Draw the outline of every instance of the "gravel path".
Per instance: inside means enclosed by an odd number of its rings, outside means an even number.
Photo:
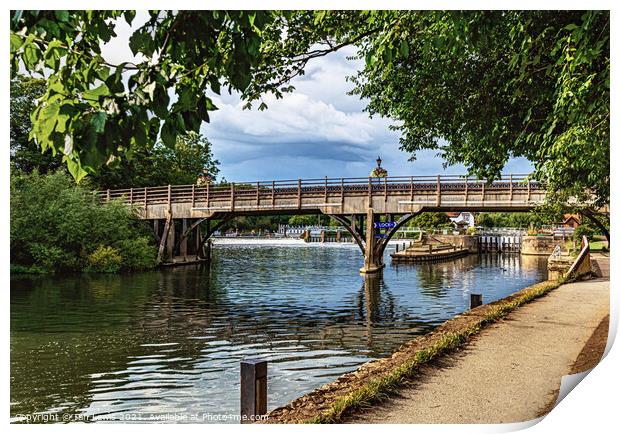
[[[609,311],[609,280],[597,279],[563,285],[546,296],[515,311],[504,320],[487,328],[461,351],[450,357],[443,358],[437,365],[425,369],[419,381],[401,391],[401,395],[350,419],[354,423],[498,423],[519,422],[534,419],[555,400],[562,376],[568,374],[584,346]]]

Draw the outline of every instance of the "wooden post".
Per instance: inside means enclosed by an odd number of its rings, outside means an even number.
[[[234,186],[234,182],[231,182],[230,195],[230,207],[231,211],[234,211],[235,207],[234,208],[235,202],[234,204],[235,198],[235,193]]]
[[[510,186],[510,194],[509,199],[511,203],[513,199],[513,176],[511,173],[509,178]]]
[[[133,188],[134,187],[130,188],[130,197],[129,202],[130,200],[130,205],[133,205]]]
[[[485,191],[486,179],[482,181],[482,202],[484,205],[485,195]]]
[[[324,187],[324,203],[327,203],[328,197],[328,180],[327,176],[325,176]]]
[[[257,360],[243,360],[240,365],[240,403],[241,423],[249,423],[253,422],[255,417],[266,414],[267,410],[267,361]]]
[[[260,209],[260,182],[257,182],[256,197],[257,209]]]
[[[387,189],[387,177],[385,177],[384,180],[384,199],[386,203],[385,206],[387,210],[387,194],[388,196]]]
[[[372,208],[372,179],[370,176],[368,179],[368,208]]]
[[[168,188],[167,198],[168,204],[168,210],[172,209],[171,208],[171,186],[169,183]]]
[[[200,259],[201,254],[200,250],[201,244],[201,231],[200,226],[201,225],[197,224],[195,230],[195,246],[196,260]]]
[[[110,200],[110,189],[107,189],[106,202],[109,202]]]
[[[275,181],[272,181],[272,207],[275,207]]]
[[[531,192],[531,182],[529,178],[528,177],[527,190],[527,201],[529,204]]]
[[[465,205],[467,204],[468,196],[468,176],[465,176],[465,197],[464,201]]]
[[[193,209],[195,206],[195,186],[196,185],[192,184],[192,205],[191,205]]]
[[[297,208],[300,209],[301,209],[301,179],[298,179],[298,183],[297,200]]]
[[[210,207],[209,201],[210,199],[210,183],[207,183],[206,188],[206,199],[207,209],[211,208]]]
[[[436,205],[438,208],[441,204],[441,192],[440,175],[437,175],[437,179],[436,196],[437,194],[436,201]]]
[[[341,195],[341,212],[343,211],[344,207],[344,178],[341,178],[341,187],[340,191]]]
[[[414,189],[413,176],[411,176],[410,179],[410,201],[413,202],[414,198]]]
[[[144,201],[145,215],[146,217],[146,211],[148,203],[147,198],[147,187],[144,187]]]
[[[470,296],[470,309],[472,309],[479,306],[483,304],[482,299],[482,294],[477,294],[471,293]]]
[[[175,237],[176,230],[175,225],[175,223],[173,219],[171,219],[169,227],[169,232],[167,238],[166,246],[167,248],[167,253],[171,263],[174,263],[175,255],[174,257]]]
[[[181,236],[183,237],[180,244],[180,254],[183,258],[184,262],[187,262],[187,233],[186,235],[187,229],[187,218],[183,218],[182,221],[182,229]]]

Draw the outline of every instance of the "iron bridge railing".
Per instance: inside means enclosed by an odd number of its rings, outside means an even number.
[[[326,178],[248,182],[236,182],[200,185],[175,185],[122,189],[111,189],[95,192],[103,202],[120,199],[131,205],[147,206],[156,204],[187,203],[207,202],[220,199],[238,200],[256,198],[269,198],[273,200],[279,196],[285,196],[309,194],[322,194],[326,196],[331,193],[365,193],[370,194],[396,192],[413,192],[422,190],[445,191],[456,191],[467,190],[471,192],[500,189],[514,191],[520,190],[528,192],[545,187],[542,183],[531,179],[527,174],[503,175],[492,182],[481,179],[473,179],[459,175],[415,176],[398,176],[382,178]]]

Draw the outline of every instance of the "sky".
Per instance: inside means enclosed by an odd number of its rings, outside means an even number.
[[[269,94],[264,97],[269,109],[262,111],[256,109],[244,110],[238,94],[229,94],[223,88],[220,96],[212,95],[218,110],[210,114],[211,122],[202,126],[201,131],[212,143],[214,156],[220,163],[220,176],[230,181],[250,181],[280,179],[315,178],[366,177],[376,164],[375,159],[380,156],[390,176],[406,176],[448,174],[466,174],[465,168],[459,165],[443,168],[444,161],[436,155],[437,151],[418,152],[415,161],[409,161],[410,154],[399,150],[399,133],[388,129],[392,121],[381,117],[370,118],[363,110],[366,103],[357,96],[346,95],[354,85],[346,80],[363,66],[363,61],[346,59],[356,53],[351,46],[313,61],[307,67],[305,75],[295,78],[292,83],[297,90],[277,100]],[[116,29],[118,36],[103,48],[103,56],[114,63],[134,59],[128,47],[128,39],[132,29],[121,19]],[[503,173],[529,173],[533,166],[524,158],[510,160]],[[140,25],[143,17],[139,13],[133,24],[134,29]]]

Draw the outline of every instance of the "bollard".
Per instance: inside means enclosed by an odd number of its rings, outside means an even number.
[[[482,294],[477,294],[471,293],[470,296],[470,309],[472,309],[479,306],[483,304],[482,301]]]
[[[240,403],[241,423],[250,423],[254,421],[252,417],[263,415],[267,413],[267,361],[257,360],[243,360],[240,365],[241,376],[240,391]]]

